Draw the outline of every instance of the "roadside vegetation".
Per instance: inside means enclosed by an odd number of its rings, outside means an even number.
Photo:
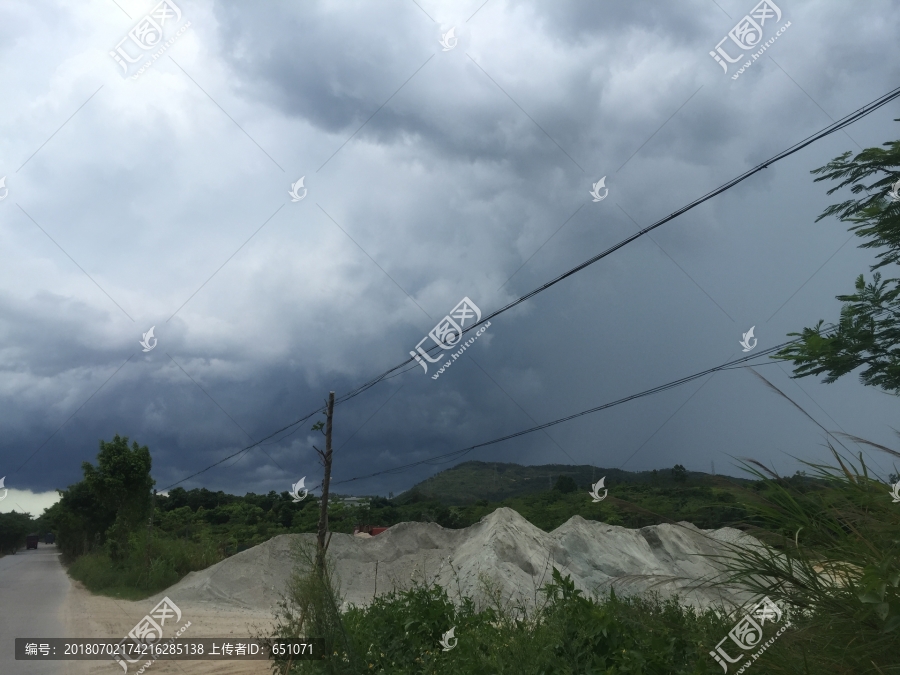
[[[413,580],[410,588],[380,595],[366,608],[353,607],[339,615],[339,582],[331,569],[321,581],[309,563],[310,554],[301,555],[290,588],[279,613],[275,637],[290,639],[312,634],[322,638],[324,659],[298,661],[283,657],[271,663],[274,675],[389,673],[393,675],[483,675],[492,673],[527,675],[611,673],[712,674],[721,670],[705,653],[731,628],[728,620],[712,611],[700,612],[657,598],[585,597],[569,578],[552,569],[533,612],[505,605],[499,593],[482,583],[486,603],[460,596],[422,578]],[[440,641],[452,627],[454,636],[447,639],[448,651]]]
[[[12,511],[5,513],[0,513],[0,556],[4,555],[13,554],[17,550],[25,545],[26,539],[26,535],[32,532],[35,525],[33,518],[29,514]]]
[[[54,532],[71,576],[95,593],[140,600],[170,586],[188,574],[282,534],[316,532],[319,516],[319,500],[312,496],[295,504],[288,492],[236,496],[201,488],[188,491],[176,487],[167,495],[153,494],[149,449],[116,435],[111,442],[101,441],[96,464],[83,463],[84,479],[61,492],[62,498],[38,520],[41,527]],[[756,499],[751,482],[684,472],[683,467],[639,475],[619,471],[621,483],[607,481],[612,493],[602,502],[594,504],[588,496],[589,484],[578,485],[570,475],[548,474],[547,467],[522,467],[507,464],[495,469],[542,477],[521,495],[495,502],[481,497],[465,505],[448,505],[418,486],[394,499],[378,497],[351,503],[338,494],[329,500],[329,529],[335,532],[351,533],[356,525],[390,526],[402,522],[435,522],[446,528],[466,528],[503,505],[514,509],[543,530],[553,530],[574,515],[629,527],[687,520],[707,529],[740,524],[748,519],[746,499]],[[441,474],[441,480],[465,484],[453,474],[485,473],[467,463]],[[20,529],[30,530],[38,526],[30,517],[19,515]],[[586,471],[602,476],[604,470],[587,466]],[[552,490],[542,486],[549,475]]]

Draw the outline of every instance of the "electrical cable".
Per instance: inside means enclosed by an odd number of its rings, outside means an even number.
[[[900,97],[900,87],[898,87],[761,163],[634,234],[502,307],[461,331],[460,338],[471,330],[520,304],[600,260],[644,235],[731,188],[769,166],[834,133],[862,119],[881,107]],[[363,393],[383,380],[394,377],[395,372],[412,363],[415,357],[411,357],[334,400],[335,407]],[[167,490],[214,467],[244,451],[254,447],[324,411],[324,405],[255,443],[163,489]],[[431,352],[440,349],[439,345],[434,345],[426,352]]]
[[[386,474],[398,473],[410,468],[426,464],[439,464],[448,463],[476,449],[488,446],[548,428],[552,426],[613,407],[627,402],[673,388],[718,371],[733,368],[738,364],[778,351],[800,340],[793,340],[726,363],[620,399],[523,430],[461,449],[366,475],[338,481],[332,480],[331,485],[353,482]]]

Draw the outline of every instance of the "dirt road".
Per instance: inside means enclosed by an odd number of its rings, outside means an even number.
[[[61,675],[67,673],[65,662],[60,661],[37,663],[16,662],[14,658],[14,638],[39,637],[64,637],[64,623],[62,619],[61,610],[71,586],[68,578],[58,560],[58,552],[56,546],[39,544],[39,549],[21,550],[16,554],[0,557],[0,673],[14,675]]]
[[[59,560],[58,548],[41,544],[37,550],[25,550],[0,558],[0,674],[10,675],[125,675],[121,666],[111,661],[65,661],[27,662],[14,660],[14,638],[19,637],[88,637],[120,640],[146,615],[156,606],[157,598],[133,602],[90,594],[79,582],[70,580]],[[271,612],[228,607],[200,602],[181,602],[172,598],[183,614],[176,626],[165,625],[165,637],[171,637],[178,628],[190,622],[182,636],[235,638],[269,634],[273,618]],[[143,671],[149,675],[270,675],[269,661],[183,661],[158,661]],[[145,661],[129,665],[127,675],[135,675]]]
[[[152,599],[133,602],[93,595],[77,582],[73,582],[61,610],[66,620],[65,637],[100,637],[122,639],[146,615],[156,606],[157,601]],[[182,613],[180,621],[163,626],[165,637],[174,637],[175,631],[191,622],[181,636],[185,638],[200,637],[235,638],[268,634],[273,618],[271,612],[226,608],[208,603],[181,602],[175,597],[171,597]],[[149,675],[272,675],[268,661],[204,661],[180,660],[176,661],[157,661],[143,671]],[[93,675],[97,674],[124,675],[121,665],[112,662],[91,661],[68,661],[69,669],[65,675]],[[147,661],[129,664],[127,675],[134,675]]]

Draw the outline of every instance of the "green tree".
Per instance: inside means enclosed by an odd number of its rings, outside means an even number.
[[[870,267],[873,277],[872,283],[866,283],[863,274],[855,280],[855,293],[836,296],[843,303],[838,324],[833,331],[823,331],[823,321],[798,333],[788,334],[801,339],[771,357],[794,362],[794,378],[825,374],[824,382],[830,383],[861,366],[860,379],[864,385],[878,387],[890,393],[900,394],[900,278],[882,279],[876,269],[900,263],[900,201],[890,196],[900,191],[900,141],[893,141],[878,147],[867,148],[852,158],[849,151],[811,173],[820,175],[814,181],[839,181],[827,194],[849,186],[854,195],[865,195],[828,206],[817,221],[834,214],[842,221],[853,223],[849,230],[865,240],[859,247],[881,249],[877,256],[878,262]]]
[[[671,471],[672,471],[672,477],[675,482],[681,483],[685,483],[687,480],[687,473],[686,468],[679,464],[676,464]]]
[[[569,476],[560,475],[554,485],[553,489],[563,493],[571,493],[577,491],[578,488],[576,482]]]
[[[84,479],[60,491],[61,500],[48,509],[42,518],[57,532],[59,547],[68,560],[84,554],[106,542],[112,559],[119,561],[125,556],[129,537],[149,514],[151,503],[151,490],[154,483],[149,474],[151,465],[149,450],[134,443],[132,448],[128,449],[128,439],[116,435],[110,443],[100,441],[96,467],[87,462],[82,463]]]
[[[58,537],[57,544],[65,557],[69,560],[89,552],[96,545],[102,541],[106,531],[115,520],[115,513],[103,505],[98,498],[84,482],[80,481],[67,489],[58,491],[61,496],[61,500],[45,511],[45,519],[51,523]]]
[[[24,545],[26,536],[32,529],[34,525],[31,516],[26,513],[20,513],[14,511],[0,514],[0,553],[14,554],[18,548]]]
[[[149,517],[152,504],[152,489],[155,482],[150,476],[152,462],[148,448],[134,442],[129,450],[127,438],[116,434],[111,442],[100,441],[96,468],[87,461],[82,464],[85,488],[109,514],[113,514],[113,522],[105,532],[110,556],[114,561],[122,560],[127,554],[129,536]]]

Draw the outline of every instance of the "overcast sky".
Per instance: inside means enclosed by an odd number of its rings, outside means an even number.
[[[400,362],[466,296],[486,315],[900,84],[900,20],[895,3],[777,0],[781,18],[747,0],[592,2],[222,2],[177,0],[177,6],[132,0],[56,3],[7,0],[0,7],[0,172],[8,192],[0,203],[0,469],[10,491],[48,492],[80,480],[82,461],[95,461],[99,441],[121,434],[150,447],[157,489],[165,488],[276,431],[321,405],[329,389],[341,394]],[[436,381],[418,365],[336,408],[334,481],[345,480],[479,443],[627,396],[742,356],[741,336],[753,326],[758,351],[785,341],[787,333],[839,316],[837,299],[875,259],[837,219],[814,220],[836,196],[808,173],[836,156],[898,138],[900,105],[895,101],[632,243],[501,316]],[[528,464],[573,463],[638,470],[673,467],[741,475],[734,458],[753,457],[788,473],[826,457],[824,432],[744,369],[731,370],[472,453],[463,458]],[[895,447],[897,400],[848,376],[834,384],[789,379],[790,367],[761,360],[759,369],[829,430],[844,431]],[[323,447],[311,421],[181,484],[240,494],[286,490],[303,475],[309,487],[322,479],[313,444]],[[334,487],[355,494],[395,493],[449,465],[437,465]],[[768,49],[734,80],[751,53],[726,36],[748,14],[757,15]],[[883,477],[893,469],[887,456],[865,452]],[[709,54],[717,47],[739,61],[724,68]]]

